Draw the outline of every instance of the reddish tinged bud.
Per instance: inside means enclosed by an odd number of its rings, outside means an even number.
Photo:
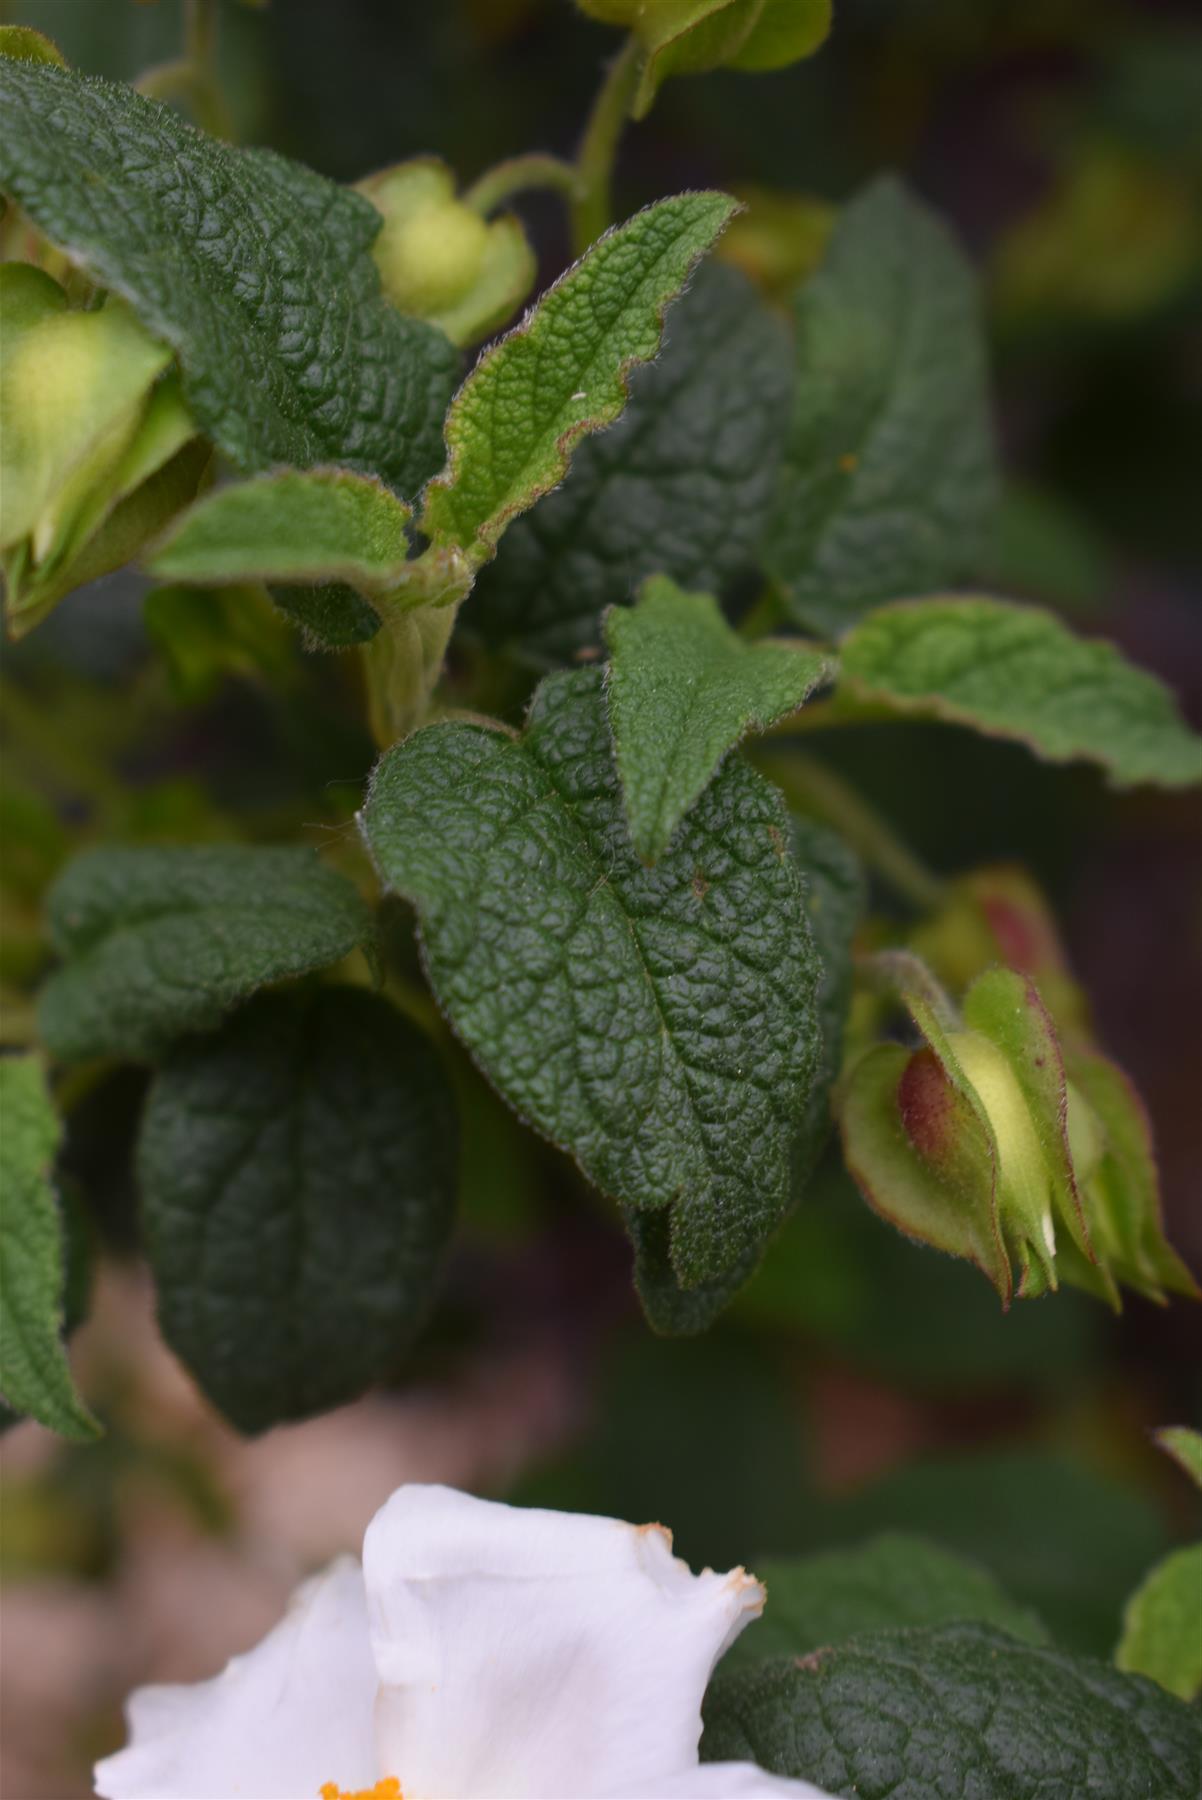
[[[934,1051],[924,1047],[911,1057],[898,1085],[897,1104],[903,1128],[916,1151],[928,1161],[937,1163],[946,1159],[951,1150],[957,1123],[955,1092]]]

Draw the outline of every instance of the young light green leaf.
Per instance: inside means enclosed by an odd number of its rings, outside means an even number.
[[[438,999],[480,1066],[516,1110],[573,1155],[592,1182],[627,1207],[671,1209],[672,1269],[686,1287],[723,1276],[770,1232],[789,1200],[789,1153],[816,1069],[814,996],[819,977],[780,798],[742,763],[731,760],[702,796],[668,854],[653,871],[642,867],[628,841],[598,672],[582,671],[543,682],[521,738],[478,724],[435,723],[388,752],[377,768],[360,824],[385,883],[416,904],[426,965]]]
[[[940,719],[1027,744],[1037,755],[1052,761],[1090,760],[1101,765],[1117,786],[1148,782],[1169,786],[1187,785],[1202,779],[1202,741],[1182,722],[1170,694],[1156,678],[1129,664],[1111,644],[1077,637],[1049,612],[981,597],[943,596],[881,607],[858,624],[843,645],[842,682],[852,694],[904,715]]]
[[[1155,1567],[1130,1599],[1125,1612],[1123,1631],[1114,1657],[1120,1670],[1150,1677],[1183,1701],[1195,1701],[1202,1692],[1202,1543],[1178,1550]]]
[[[1202,1489],[1202,1433],[1187,1427],[1163,1427],[1154,1434],[1158,1443],[1179,1465],[1198,1487]]]
[[[263,985],[335,963],[372,936],[371,916],[352,884],[304,849],[231,846],[96,849],[76,857],[53,886],[46,903],[52,942],[65,963],[42,990],[38,1023],[49,1050],[63,1061],[107,1055],[154,1061],[178,1035],[213,1028],[233,1005]]]
[[[801,706],[834,669],[831,660],[805,643],[783,640],[748,644],[731,629],[711,595],[683,593],[667,576],[648,580],[634,609],[619,606],[607,613],[604,629],[610,656],[607,701],[632,842],[646,864],[655,862],[729,750],[750,731],[761,731]]]
[[[793,380],[789,342],[783,327],[739,271],[712,262],[701,265],[689,289],[668,309],[662,355],[652,364],[632,371],[629,407],[614,427],[581,443],[563,485],[507,530],[494,563],[483,568],[464,623],[490,641],[543,664],[565,662],[600,643],[600,618],[607,605],[626,604],[642,578],[661,571],[686,588],[722,594],[753,568],[774,492]]]
[[[998,494],[976,289],[971,269],[940,221],[893,180],[881,180],[854,201],[839,219],[824,265],[799,291],[796,302],[798,380],[792,433],[786,448],[776,512],[764,543],[764,564],[783,590],[791,617],[803,625],[838,636],[867,609],[889,599],[926,592],[979,573]]]
[[[255,1432],[341,1404],[389,1373],[419,1329],[432,1300],[452,1224],[456,1173],[456,1119],[449,1088],[431,1044],[383,998],[360,989],[324,988],[258,996],[217,1034],[180,1045],[156,1077],[148,1099],[136,1157],[147,1249],[157,1284],[162,1332],[214,1403],[243,1431]]]
[[[411,512],[381,481],[344,470],[283,470],[220,488],[196,503],[171,529],[146,560],[149,572],[168,580],[217,585],[256,581],[317,585],[338,580],[369,591],[387,590],[401,578],[410,548],[406,527]]]
[[[183,367],[187,405],[200,425],[240,470],[335,464],[379,476],[400,493],[413,495],[437,465],[441,422],[456,374],[457,354],[439,330],[397,312],[384,300],[370,249],[381,219],[367,200],[270,151],[235,149],[192,128],[175,111],[111,82],[43,64],[0,57],[0,99],[7,121],[0,147],[0,185],[17,199],[41,229],[96,280],[127,298],[151,331],[170,342]]]
[[[961,1623],[876,1632],[799,1659],[782,1658],[751,1668],[720,1668],[705,1699],[701,1761],[745,1760],[852,1800],[888,1795],[890,1800],[927,1800],[944,1793],[1014,1800],[1056,1795],[1056,1800],[1092,1800],[1095,1795],[1195,1800],[1202,1768],[1202,1719],[1152,1683],[1055,1648],[1022,1643],[986,1624]]]
[[[1047,1644],[1048,1632],[1033,1612],[1011,1600],[993,1575],[979,1564],[911,1534],[890,1532],[852,1549],[833,1550],[802,1558],[756,1559],[756,1575],[767,1588],[769,1599],[764,1615],[738,1638],[723,1668],[743,1667],[778,1656],[805,1657],[869,1632],[899,1627],[940,1625],[966,1619],[993,1625],[1025,1643]]]
[[[665,308],[725,226],[737,203],[719,192],[686,193],[654,204],[599,240],[538,302],[520,325],[485,352],[455,397],[446,421],[447,467],[427,490],[422,529],[438,544],[458,545],[480,563],[490,557],[508,523],[564,479],[574,446],[586,435],[614,422],[626,406],[630,368],[653,358],[660,346]]]
[[[816,51],[830,34],[833,0],[765,0],[749,33],[738,50],[729,60],[729,66],[749,72],[765,72],[788,66]]]
[[[91,1440],[100,1429],[76,1393],[63,1347],[64,1251],[62,1224],[50,1175],[61,1132],[39,1059],[29,1054],[0,1057],[0,1191],[3,1195],[3,1216],[0,1222],[0,1394],[11,1407],[72,1439]]]

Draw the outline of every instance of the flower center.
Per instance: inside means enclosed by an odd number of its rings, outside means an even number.
[[[377,1782],[371,1790],[343,1791],[335,1782],[326,1782],[319,1790],[320,1800],[404,1800],[399,1781],[394,1775]]]

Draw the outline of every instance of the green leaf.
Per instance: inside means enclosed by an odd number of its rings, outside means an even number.
[[[65,1061],[109,1054],[152,1061],[180,1034],[214,1028],[231,1006],[265,984],[331,965],[372,938],[371,916],[352,884],[304,849],[208,846],[101,849],[78,855],[54,884],[46,903],[51,936],[64,964],[42,991],[39,1026],[50,1052]]]
[[[1116,786],[1150,781],[1167,786],[1187,785],[1202,779],[1202,741],[1183,723],[1167,690],[1157,679],[1130,664],[1111,644],[1076,637],[1050,613],[986,598],[943,596],[880,608],[855,628],[843,645],[842,683],[854,695],[902,715],[940,719],[1027,744],[1037,755],[1052,761],[1090,760],[1103,766]]]
[[[1116,1666],[1124,1671],[1148,1676],[1184,1701],[1194,1701],[1202,1691],[1202,1543],[1175,1552],[1154,1568],[1127,1604],[1122,1635],[1115,1653]]]
[[[375,607],[353,588],[341,583],[325,583],[314,585],[273,585],[270,589],[271,600],[285,616],[302,630],[306,648],[339,650],[370,641],[381,629],[382,619]]]
[[[153,1081],[136,1155],[147,1250],[157,1283],[163,1334],[216,1405],[243,1431],[255,1432],[341,1404],[389,1373],[412,1341],[431,1303],[452,1225],[456,1170],[456,1124],[453,1103],[437,1057],[427,1040],[384,999],[358,988],[326,988],[258,996],[217,1034],[180,1045]]]
[[[976,287],[971,270],[941,222],[894,180],[877,181],[842,213],[821,270],[800,289],[796,301],[798,383],[792,432],[787,445],[775,516],[765,541],[765,563],[796,622],[836,636],[880,601],[929,591],[979,572],[996,503],[997,487]]]
[[[1136,1800],[1195,1800],[1202,1767],[1202,1719],[1151,1683],[1057,1649],[1024,1644],[985,1624],[963,1623],[874,1633],[801,1659],[779,1659],[752,1669],[720,1671],[705,1699],[701,1760],[751,1760],[774,1773],[810,1781],[849,1800],[934,1800],[935,1795],[981,1796],[981,1800]]]
[[[1202,1489],[1202,1434],[1187,1427],[1164,1427],[1154,1434],[1158,1443],[1179,1465],[1198,1487]]]
[[[590,1180],[625,1206],[671,1208],[671,1256],[675,1275],[688,1287],[726,1274],[773,1227],[788,1201],[789,1153],[814,1074],[818,1045],[813,1001],[819,976],[779,796],[739,761],[730,761],[703,795],[667,856],[651,871],[637,861],[627,837],[598,672],[582,671],[543,682],[520,739],[482,724],[435,723],[388,752],[377,768],[360,823],[383,880],[417,906],[427,969],[440,1004],[484,1071],[519,1113],[572,1154]]]
[[[740,1667],[778,1656],[804,1657],[865,1633],[896,1627],[941,1625],[961,1620],[977,1620],[997,1627],[1026,1642],[1042,1645],[1049,1640],[1045,1627],[1030,1611],[1012,1601],[986,1568],[918,1537],[903,1533],[887,1533],[851,1550],[835,1550],[804,1558],[756,1559],[755,1573],[767,1588],[768,1602],[762,1618],[739,1636],[724,1667]]]
[[[438,463],[441,422],[456,374],[457,355],[440,331],[395,311],[383,297],[370,250],[381,220],[367,200],[270,151],[233,149],[190,127],[177,113],[122,86],[59,68],[1,58],[0,99],[8,122],[0,147],[0,184],[18,200],[39,227],[97,281],[127,298],[149,328],[179,353],[189,410],[235,465],[247,473],[277,465],[335,464],[376,475],[403,494],[414,495]]]
[[[194,504],[155,547],[145,564],[151,573],[167,580],[218,585],[255,581],[308,584],[342,581],[370,591],[387,590],[400,579],[409,554],[408,509],[382,482],[344,470],[324,469],[308,471],[285,470],[221,488]]]
[[[1123,1604],[1148,1567],[1170,1548],[1161,1509],[1145,1495],[1058,1454],[1019,1449],[924,1459],[892,1472],[870,1486],[814,1506],[806,1523],[815,1546],[852,1545],[879,1531],[910,1531],[981,1563],[995,1575],[1006,1593],[1044,1619],[1057,1642],[1084,1654],[1109,1657],[1117,1637]]]
[[[862,865],[847,843],[834,831],[812,819],[794,815],[791,820],[792,849],[805,881],[807,911],[823,970],[819,991],[819,1012],[824,1048],[827,1085],[837,1077],[841,1064],[844,1029],[851,1000],[853,938],[867,907],[867,881]],[[827,1100],[823,1092],[822,1099],[824,1114]]]
[[[666,316],[664,350],[654,364],[632,371],[628,409],[615,427],[580,444],[563,486],[508,528],[494,563],[483,568],[464,622],[493,644],[511,646],[541,664],[563,662],[600,643],[599,622],[606,605],[628,603],[636,585],[651,573],[664,572],[686,588],[722,594],[753,568],[774,492],[793,382],[788,341],[781,323],[737,270],[707,262]]]
[[[32,1054],[0,1057],[0,1190],[4,1198],[0,1248],[0,1392],[10,1406],[69,1438],[89,1441],[100,1429],[75,1391],[62,1343],[65,1275],[63,1229],[50,1176],[61,1133],[39,1060]]]
[[[756,20],[739,50],[730,59],[730,66],[749,72],[771,71],[788,66],[812,54],[826,40],[831,28],[832,0],[765,0]]]
[[[51,39],[35,29],[16,25],[0,25],[0,55],[21,59],[28,59],[58,66],[66,66],[63,56]]]
[[[784,640],[747,644],[731,629],[711,595],[685,593],[666,577],[654,577],[645,585],[635,608],[617,607],[607,614],[604,627],[610,658],[607,698],[631,839],[643,861],[651,865],[666,851],[675,831],[730,749],[750,731],[761,731],[800,707],[834,667],[828,658],[804,643]]]
[[[727,222],[737,203],[722,193],[702,192],[661,200],[605,235],[539,301],[519,326],[485,352],[455,397],[446,421],[447,467],[427,490],[422,529],[438,544],[458,545],[481,562],[491,556],[507,524],[562,481],[579,439],[614,422],[626,406],[630,368],[653,358],[660,347],[665,309]]]

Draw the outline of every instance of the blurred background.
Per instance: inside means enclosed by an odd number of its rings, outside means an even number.
[[[1071,1291],[1003,1315],[977,1273],[905,1243],[866,1210],[833,1163],[720,1327],[695,1343],[657,1341],[641,1325],[615,1221],[558,1156],[519,1133],[463,1064],[473,1119],[463,1165],[464,1226],[439,1311],[395,1390],[247,1444],[221,1423],[158,1339],[137,1246],[129,1151],[144,1078],[125,1069],[90,1090],[74,1109],[65,1165],[101,1226],[91,1315],[72,1350],[81,1385],[110,1427],[99,1448],[65,1448],[33,1425],[10,1430],[0,1448],[4,1646],[0,1786],[7,1800],[72,1800],[90,1793],[89,1763],[120,1740],[120,1700],[135,1682],[200,1678],[263,1634],[299,1575],[359,1541],[370,1513],[402,1479],[444,1480],[502,1497],[664,1520],[688,1559],[719,1565],[858,1539],[886,1526],[922,1531],[985,1562],[1073,1648],[1108,1656],[1125,1596],[1168,1543],[1194,1527],[1186,1484],[1147,1441],[1155,1424],[1198,1422],[1202,1364],[1195,1308],[1129,1301],[1119,1320]],[[687,186],[778,186],[838,203],[878,169],[896,167],[953,221],[983,273],[1008,480],[995,589],[1056,606],[1082,630],[1105,633],[1173,686],[1194,726],[1202,724],[1202,429],[1202,24],[1188,0],[837,0],[833,39],[812,62],[767,78],[724,73],[671,83],[621,151],[619,211]],[[239,669],[193,645],[167,653],[144,621],[138,582],[120,576],[78,596],[4,660],[3,981],[19,989],[45,960],[35,903],[72,841],[290,835],[353,860],[348,824],[371,759],[336,658],[305,659],[272,620]],[[868,728],[822,746],[939,871],[1021,857],[1049,891],[1106,1047],[1135,1079],[1155,1122],[1170,1239],[1202,1271],[1202,813],[1194,796],[1112,795],[1092,773],[1039,767],[1019,749],[947,730]],[[227,0],[220,69],[238,140],[272,145],[343,181],[426,150],[443,155],[467,182],[499,158],[534,147],[569,153],[615,36],[558,0]],[[28,0],[0,16],[48,32],[77,67],[129,80],[177,53],[181,24],[177,0]],[[518,203],[550,276],[568,255],[556,201],[538,195]]]

